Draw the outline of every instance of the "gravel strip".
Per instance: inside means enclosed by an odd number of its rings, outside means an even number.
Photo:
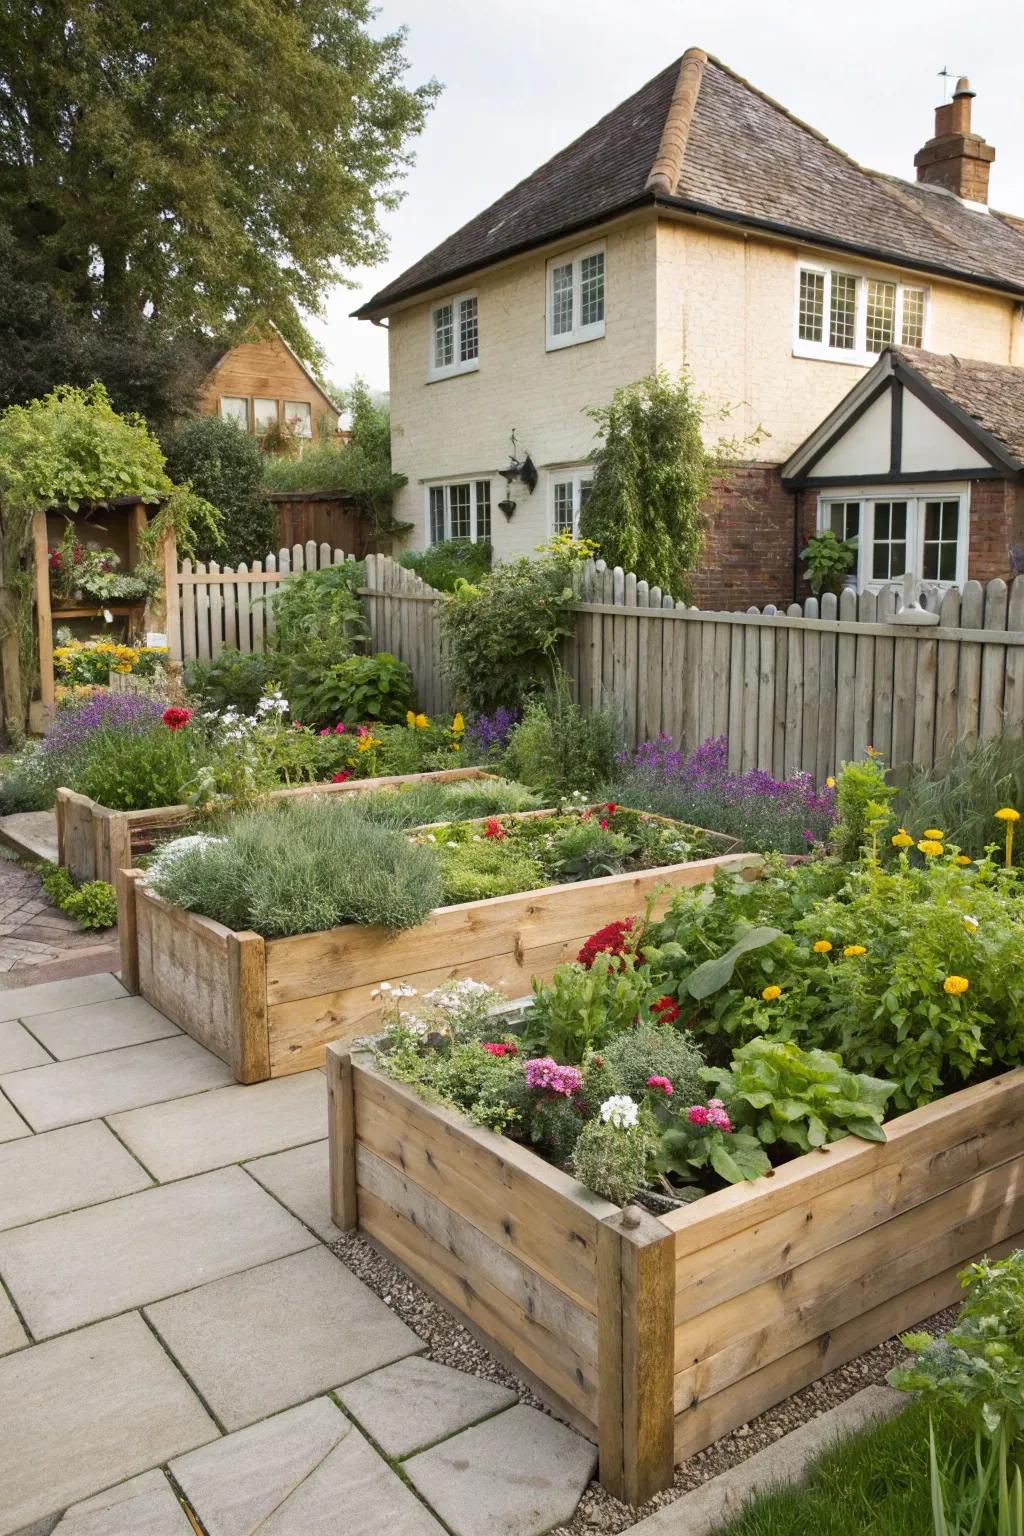
[[[615,1533],[626,1531],[637,1521],[755,1454],[805,1422],[825,1412],[871,1384],[884,1382],[887,1372],[906,1355],[897,1337],[839,1368],[749,1422],[676,1468],[673,1486],[634,1511],[616,1500],[595,1482],[586,1491],[571,1522],[552,1530],[548,1536],[586,1536],[592,1532]],[[451,1367],[503,1385],[516,1392],[522,1402],[548,1411],[532,1390],[495,1359],[462,1323],[424,1292],[366,1239],[353,1232],[330,1244],[342,1261],[426,1343],[430,1358]],[[949,1330],[960,1309],[951,1307],[920,1323],[920,1330],[938,1334]]]

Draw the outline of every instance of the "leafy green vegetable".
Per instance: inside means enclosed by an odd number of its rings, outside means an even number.
[[[747,1125],[765,1146],[781,1141],[804,1152],[851,1134],[867,1140],[885,1141],[883,1122],[886,1103],[893,1094],[895,1084],[844,1070],[840,1057],[818,1050],[804,1050],[794,1043],[758,1037],[733,1053],[730,1070],[707,1068],[702,1075],[714,1085],[738,1123]]]

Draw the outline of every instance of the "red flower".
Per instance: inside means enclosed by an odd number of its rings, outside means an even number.
[[[603,830],[608,830],[610,825],[608,819],[602,818],[599,823],[600,828]]]
[[[616,956],[624,956],[626,949],[627,939],[633,929],[634,919],[630,917],[606,925],[588,938],[577,955],[577,962],[589,969],[599,954],[606,953]]]
[[[503,840],[506,835],[505,829],[499,820],[495,817],[490,817],[486,819],[485,828],[485,835],[488,839]]]
[[[674,1023],[680,1016],[680,1008],[675,999],[670,996],[666,995],[653,1002],[650,1011],[658,1016],[658,1022],[663,1024]]]
[[[161,716],[162,721],[171,731],[176,731],[186,726],[192,718],[192,710],[185,708],[171,706],[166,709]]]
[[[54,549],[50,551],[49,562],[50,570],[57,570],[61,567],[62,561],[62,555],[60,549]]]
[[[618,808],[617,804],[613,802],[606,803],[605,810],[609,817],[610,816],[614,815]]]
[[[343,783],[347,781],[351,778],[351,773],[347,771],[342,771],[335,774],[332,779],[331,783]]]
[[[481,1042],[483,1049],[495,1057],[504,1057],[508,1055],[514,1056],[519,1053],[516,1045],[511,1043],[495,1042]]]

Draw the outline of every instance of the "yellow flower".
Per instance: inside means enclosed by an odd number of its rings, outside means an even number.
[[[782,995],[782,990],[780,986],[772,984],[765,987],[762,991],[761,996],[767,1003],[778,999]]]
[[[414,724],[417,729],[426,729],[429,725],[429,721],[427,715],[421,712],[416,714],[414,718]]]
[[[363,753],[380,744],[379,740],[370,735],[366,735],[357,739],[356,744],[357,751]]]
[[[452,742],[450,745],[450,751],[455,752],[459,752],[461,749],[461,744],[457,742]]]
[[[914,839],[902,826],[897,833],[892,836],[891,841],[893,846],[903,849],[914,846]]]
[[[926,838],[917,843],[918,850],[924,855],[932,857],[941,855],[944,851],[943,843]]]
[[[963,867],[969,866],[973,862],[970,857],[963,854],[960,854],[955,857],[954,861],[956,865]]]
[[[462,712],[456,712],[453,718],[451,729],[454,734],[461,734],[465,729],[465,721]]]
[[[941,842],[944,835],[940,829],[926,829],[923,834],[923,838]]]
[[[1020,819],[1020,812],[1013,808],[1009,807],[1005,807],[995,812],[995,818],[1003,821],[1015,823]]]
[[[978,931],[979,925],[978,919],[972,915],[965,915],[963,919],[964,926],[967,931],[972,934]]]
[[[843,953],[845,957],[858,957],[864,955],[867,951],[865,946],[856,944],[845,946]]]
[[[969,987],[969,982],[967,978],[956,975],[950,975],[945,978],[943,985],[944,991],[948,994],[954,996],[960,995],[966,992]]]
[[[865,749],[866,753],[869,758],[875,759],[882,756],[881,752],[876,749],[871,745],[867,745]]]
[[[819,954],[826,954],[832,951],[833,947],[832,943],[825,939],[821,939],[813,944],[812,948],[814,953]]]
[[[836,787],[836,779],[831,775],[826,778],[826,787],[833,789]]]
[[[406,714],[406,724],[411,727],[415,725],[416,716],[414,711],[410,709]]]

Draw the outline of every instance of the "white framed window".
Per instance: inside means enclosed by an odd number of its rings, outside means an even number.
[[[878,489],[854,498],[839,491],[834,497],[826,494],[819,499],[818,529],[831,529],[839,539],[858,539],[857,562],[847,581],[859,590],[880,590],[884,585],[901,581],[907,571],[920,580],[942,586],[963,585],[968,573],[969,523],[969,496],[965,487],[929,489]]]
[[[573,469],[553,471],[550,484],[551,528],[553,534],[568,533],[575,537],[578,533],[580,514],[592,484],[592,468]]]
[[[254,432],[259,436],[264,435],[278,424],[278,404],[277,400],[266,398],[253,398],[253,412]]]
[[[800,262],[797,268],[795,331],[793,350],[795,356],[870,365],[885,348],[895,344],[917,347],[925,347],[929,302],[929,291],[921,285],[876,277],[836,267]]]
[[[248,397],[220,397],[219,412],[222,419],[231,421],[248,432]]]
[[[429,372],[430,379],[439,379],[474,370],[479,367],[479,330],[477,298],[475,294],[465,294],[452,297],[434,307],[431,314]]]
[[[285,401],[284,406],[284,420],[290,432],[295,436],[311,440],[313,434],[312,425],[311,406],[309,402],[301,401]]]
[[[603,337],[605,333],[605,285],[606,267],[605,248],[602,244],[554,258],[547,263],[546,348],[551,350]]]
[[[473,542],[491,537],[491,484],[489,480],[470,480],[427,486],[426,531],[429,544],[435,544],[447,539],[461,539]]]

